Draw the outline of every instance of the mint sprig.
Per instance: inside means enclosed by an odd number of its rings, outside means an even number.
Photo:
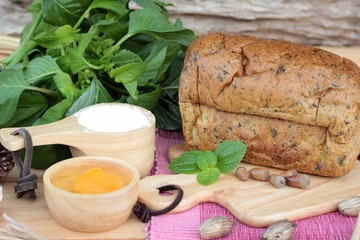
[[[197,181],[201,184],[206,186],[211,184],[219,178],[221,173],[228,173],[235,169],[243,158],[246,152],[247,148],[243,142],[239,141],[225,140],[217,146],[214,152],[208,150],[204,151],[194,150],[188,151],[173,160],[169,165],[169,169],[174,172],[178,173],[191,174],[198,173],[197,177]]]

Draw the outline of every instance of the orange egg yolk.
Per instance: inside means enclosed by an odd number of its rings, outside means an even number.
[[[88,194],[96,194],[110,192],[117,190],[121,188],[125,185],[121,178],[118,177],[103,170],[102,168],[97,167],[88,169],[81,175],[74,180],[73,185],[71,191],[75,193]]]

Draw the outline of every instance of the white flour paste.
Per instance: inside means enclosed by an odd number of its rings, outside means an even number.
[[[150,112],[145,111],[133,105],[127,104],[113,104],[99,104],[88,107],[81,110],[75,114],[80,125],[84,126],[87,130],[95,132],[115,133],[126,132],[138,129],[147,126],[151,125],[151,121],[149,117]]]

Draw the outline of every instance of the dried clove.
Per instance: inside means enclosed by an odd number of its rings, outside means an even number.
[[[303,189],[307,188],[310,184],[310,177],[308,175],[304,174],[299,174],[294,176],[286,178],[286,184],[291,187],[299,188]]]
[[[272,174],[269,179],[270,183],[277,188],[282,188],[286,185],[286,181],[284,177],[280,175],[274,174]]]
[[[287,170],[280,173],[280,175],[284,177],[285,178],[286,178],[298,175],[298,173],[296,169],[289,169],[291,170]]]
[[[256,180],[263,181],[268,181],[269,177],[270,177],[270,173],[268,169],[255,167],[256,168],[252,168],[249,173],[250,173],[251,177]]]
[[[199,228],[200,235],[202,239],[207,239],[218,238],[223,237],[229,234],[232,230],[236,223],[230,219],[224,216],[217,216],[219,217],[215,217],[208,219],[200,225],[200,230]]]
[[[263,234],[260,239],[263,240],[287,240],[291,239],[297,226],[296,224],[292,222],[285,219],[286,220],[281,220],[276,222],[268,227]]]
[[[341,213],[348,216],[358,216],[360,211],[360,196],[353,196],[343,200],[338,204],[338,208]]]
[[[242,181],[246,181],[250,178],[250,174],[245,167],[239,166],[238,166],[235,171],[236,176]]]

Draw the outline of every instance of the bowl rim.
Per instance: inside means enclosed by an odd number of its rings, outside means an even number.
[[[156,122],[156,118],[154,114],[146,108],[132,104],[126,103],[114,102],[111,102],[107,103],[99,103],[88,106],[83,108],[79,110],[70,116],[74,117],[77,122],[78,125],[82,127],[84,132],[89,134],[116,135],[124,135],[129,134],[147,129],[154,127],[155,127]],[[132,108],[136,108],[138,109],[146,115],[149,121],[149,125],[147,125],[131,130],[123,132],[108,132],[94,131],[92,130],[87,128],[79,123],[77,118],[81,112],[96,107],[100,107],[105,105],[115,105],[124,106]]]
[[[52,165],[46,169],[43,175],[43,180],[44,188],[46,187],[54,191],[66,196],[80,198],[98,198],[111,197],[123,193],[127,192],[133,188],[139,183],[140,179],[140,175],[138,169],[130,163],[124,160],[117,158],[113,157],[101,156],[92,156],[82,156],[70,158],[63,160]],[[109,192],[103,193],[93,194],[75,193],[67,191],[55,186],[51,181],[51,174],[63,165],[68,165],[75,162],[79,163],[83,162],[84,163],[90,160],[94,160],[115,165],[126,168],[131,173],[132,177],[131,181],[125,186],[117,190]],[[45,196],[46,199],[46,193]]]

